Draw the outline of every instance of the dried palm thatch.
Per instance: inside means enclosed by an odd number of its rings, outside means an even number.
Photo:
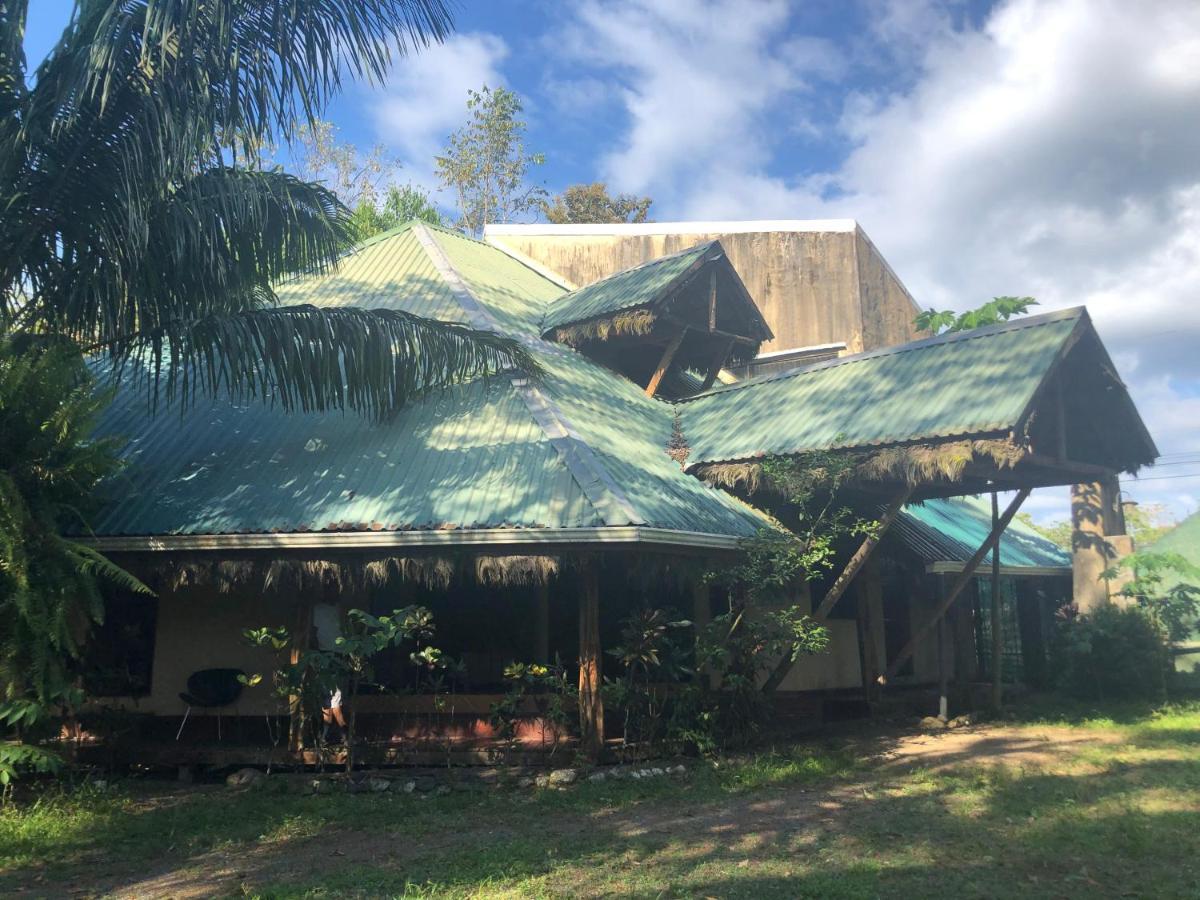
[[[846,451],[859,457],[855,470],[856,479],[864,481],[902,480],[913,486],[940,481],[960,481],[967,464],[979,459],[989,460],[998,468],[1012,468],[1027,455],[1029,448],[1006,439],[968,439],[932,444],[917,444],[865,452],[860,450]],[[762,461],[707,464],[696,469],[697,476],[714,486],[756,494],[772,491],[771,483]]]
[[[940,480],[959,481],[967,465],[977,459],[988,459],[998,468],[1012,468],[1027,455],[1028,449],[1005,439],[986,439],[982,440],[965,440],[934,444],[921,444],[884,449],[870,454],[858,465],[857,474],[864,480],[903,479],[907,484],[914,485]]]
[[[239,590],[346,593],[379,587],[394,581],[417,583],[434,590],[446,590],[458,575],[474,574],[479,583],[499,586],[545,584],[559,573],[559,558],[546,556],[496,556],[456,557],[424,555],[412,557],[393,556],[370,559],[358,557],[265,559],[261,558],[217,559],[199,557],[179,558],[152,564],[156,583],[168,591],[197,586],[211,587],[224,594]]]
[[[475,579],[481,584],[490,585],[521,585],[546,584],[558,574],[560,565],[559,559],[551,556],[476,556],[474,560]]]
[[[589,341],[604,341],[618,336],[629,335],[645,335],[652,331],[657,320],[656,314],[649,309],[642,308],[622,311],[613,315],[563,326],[553,329],[551,337],[555,341],[576,347]]]

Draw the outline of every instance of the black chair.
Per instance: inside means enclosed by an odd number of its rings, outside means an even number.
[[[178,742],[192,707],[217,710],[218,741],[221,739],[221,725],[220,708],[228,706],[236,702],[241,695],[244,685],[240,678],[245,674],[241,669],[227,668],[213,668],[195,671],[188,678],[185,692],[179,694],[180,698],[188,705],[176,737]]]

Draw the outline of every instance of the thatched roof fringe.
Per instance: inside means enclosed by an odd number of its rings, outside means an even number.
[[[475,577],[480,584],[513,585],[546,584],[558,574],[560,565],[558,558],[549,556],[477,556],[474,560]]]
[[[857,480],[876,481],[899,479],[915,486],[935,481],[959,481],[967,465],[975,459],[988,459],[1000,469],[1013,467],[1028,454],[1028,449],[1007,439],[967,440],[932,444],[917,444],[871,451],[849,451],[861,457],[856,469]],[[740,489],[752,494],[772,491],[770,481],[761,462],[710,463],[697,469],[696,474],[710,484],[727,489]]]
[[[436,590],[446,590],[458,574],[473,575],[480,583],[499,586],[542,584],[555,577],[560,569],[560,559],[549,556],[482,556],[462,558],[432,555],[413,557],[386,557],[368,560],[322,559],[175,559],[154,565],[155,580],[170,592],[186,587],[209,586],[224,594],[247,588],[268,591],[294,591],[331,590],[339,593],[379,587],[394,580],[414,582]]]
[[[621,311],[613,315],[573,324],[561,326],[555,329],[553,335],[554,340],[575,347],[592,340],[604,341],[621,335],[645,335],[652,331],[658,318],[654,312],[644,308]]]

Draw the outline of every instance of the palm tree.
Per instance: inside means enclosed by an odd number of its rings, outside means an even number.
[[[298,122],[314,122],[347,76],[381,80],[392,57],[444,38],[451,26],[443,0],[79,0],[59,42],[28,80],[22,46],[28,0],[0,0],[0,330],[71,338],[84,352],[110,356],[115,371],[149,372],[150,390],[187,403],[196,391],[266,397],[292,409],[349,408],[381,417],[423,391],[488,372],[534,366],[520,345],[503,337],[396,311],[277,305],[273,285],[290,275],[334,267],[352,236],[351,214],[328,189],[249,162],[265,143],[289,140]]]
[[[85,546],[60,538],[68,519],[76,528],[90,488],[115,464],[111,448],[89,441],[89,427],[101,402],[80,354],[105,357],[113,374],[143,373],[150,392],[186,404],[196,392],[271,399],[289,409],[348,408],[381,418],[424,391],[508,368],[536,368],[519,344],[499,336],[396,311],[278,306],[273,286],[288,276],[335,267],[352,234],[351,214],[328,189],[253,163],[259,147],[290,139],[298,122],[312,124],[347,77],[382,79],[392,58],[446,37],[451,24],[443,0],[79,0],[59,42],[29,78],[22,49],[29,0],[0,0],[0,614],[0,724],[20,725],[63,698],[81,635],[101,611],[93,579],[102,576],[137,589],[138,583]],[[0,783],[10,776],[13,748],[0,742]]]

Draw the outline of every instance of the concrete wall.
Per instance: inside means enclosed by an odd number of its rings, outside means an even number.
[[[826,223],[794,223],[764,223],[756,231],[754,223],[693,223],[629,226],[590,226],[583,228],[544,226],[506,226],[489,228],[486,240],[555,273],[573,285],[582,286],[644,262],[714,239],[720,240],[734,266],[777,337],[761,347],[764,352],[842,341],[850,353],[901,343],[917,335],[911,323],[919,309],[880,254],[855,223],[849,220]]]

